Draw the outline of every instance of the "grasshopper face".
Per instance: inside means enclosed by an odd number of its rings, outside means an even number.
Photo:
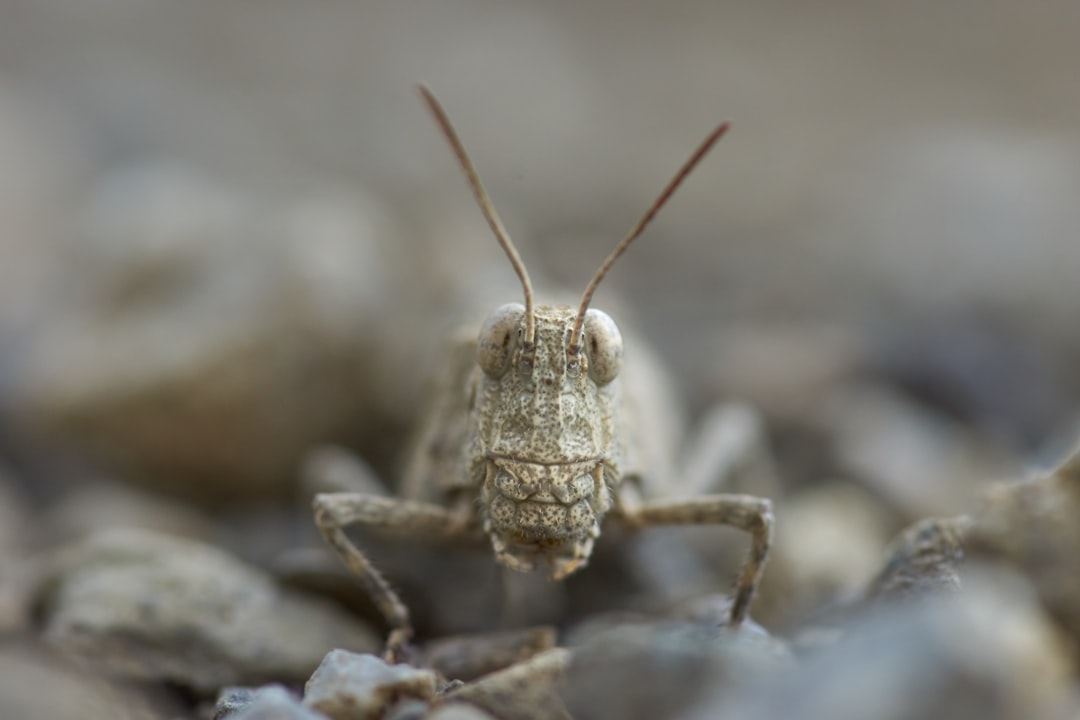
[[[612,491],[619,478],[618,465],[623,451],[619,414],[620,388],[617,375],[622,353],[621,336],[610,317],[598,310],[588,310],[578,344],[571,338],[578,308],[543,306],[534,309],[534,344],[526,343],[525,307],[513,304],[502,306],[491,315],[480,332],[477,358],[481,373],[471,419],[472,451],[485,462],[481,498],[484,530],[489,534],[498,561],[516,570],[533,570],[537,559],[546,559],[554,578],[562,578],[586,564],[603,516],[612,505]]]

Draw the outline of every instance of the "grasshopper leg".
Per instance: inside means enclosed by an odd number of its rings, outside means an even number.
[[[730,626],[738,626],[745,620],[749,606],[759,584],[773,539],[774,517],[769,499],[737,494],[718,494],[685,500],[651,500],[632,507],[622,507],[621,516],[630,527],[641,528],[664,525],[729,525],[751,533],[751,546],[737,581],[729,621]]]
[[[429,537],[454,538],[472,536],[469,524],[463,520],[462,515],[440,505],[358,493],[342,493],[316,494],[313,503],[316,525],[330,546],[350,570],[355,574],[386,620],[390,629],[384,657],[390,662],[400,662],[414,633],[408,608],[386,580],[365,555],[346,535],[344,528],[355,524],[395,531],[405,531]]]

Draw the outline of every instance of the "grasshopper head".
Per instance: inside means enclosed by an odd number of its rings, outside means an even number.
[[[537,560],[545,560],[555,577],[562,577],[584,564],[599,533],[600,520],[611,505],[610,483],[615,480],[621,434],[618,422],[618,374],[622,357],[622,340],[614,321],[602,311],[591,309],[575,343],[572,333],[578,310],[571,307],[538,306],[534,314],[534,342],[527,344],[525,308],[514,303],[498,308],[485,322],[478,339],[478,363],[483,372],[472,417],[486,463],[481,499],[485,525],[499,561],[520,571],[534,568]]]

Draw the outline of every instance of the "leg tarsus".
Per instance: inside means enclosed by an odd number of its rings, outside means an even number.
[[[392,629],[389,633],[382,659],[391,664],[413,664],[412,660],[419,654],[410,643],[414,632],[411,624],[406,626]]]
[[[755,498],[761,505],[760,512],[754,517],[752,527],[746,528],[751,535],[751,547],[738,579],[729,620],[729,626],[738,627],[747,617],[750,604],[760,582],[773,540],[775,520],[770,500],[762,498]]]

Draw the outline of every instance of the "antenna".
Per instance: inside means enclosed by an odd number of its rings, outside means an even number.
[[[586,313],[593,295],[610,268],[626,249],[644,230],[688,175],[705,156],[716,142],[727,132],[731,124],[724,122],[714,129],[679,170],[653,203],[641,219],[605,259],[587,286],[583,294],[571,336],[570,356],[577,356],[581,350],[578,342]]]
[[[461,140],[449,120],[442,106],[426,86],[419,84],[418,88],[424,100],[454,152],[461,167],[465,174],[483,214],[519,278],[524,292],[526,321],[525,348],[531,348],[535,342],[533,307],[533,292],[528,274],[519,254],[498,215]]]

